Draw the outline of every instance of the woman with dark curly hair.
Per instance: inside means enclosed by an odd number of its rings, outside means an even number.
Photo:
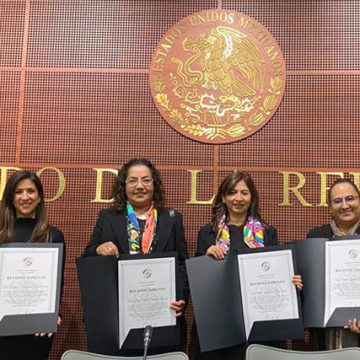
[[[181,280],[178,286],[181,295],[176,301],[172,301],[169,306],[176,311],[176,316],[181,316],[181,320],[184,321],[183,313],[189,294],[185,263],[188,256],[181,213],[164,207],[165,201],[163,186],[159,172],[149,160],[144,158],[135,158],[127,162],[120,170],[113,186],[113,196],[115,200],[114,206],[100,211],[91,239],[84,252],[83,256],[119,256],[119,254],[142,254],[172,252],[178,252],[178,270]]]
[[[255,185],[251,177],[247,172],[239,171],[234,171],[227,176],[222,182],[216,195],[213,202],[211,223],[206,225],[201,228],[198,234],[196,256],[206,255],[211,256],[217,260],[222,260],[230,250],[237,250],[245,248],[259,248],[277,244],[277,230],[266,223],[262,217],[259,205],[259,196]],[[201,359],[212,360],[212,359],[235,360],[245,359],[246,343],[241,345],[219,350],[207,352],[201,354]],[[293,282],[300,290],[302,287],[302,283],[300,275],[294,275]],[[280,346],[277,342],[270,342],[274,346]]]
[[[43,187],[39,178],[33,171],[21,170],[14,173],[8,180],[4,191],[0,209],[0,244],[10,243],[14,242],[19,243],[29,242],[36,243],[63,243],[65,247],[63,234],[60,230],[48,224],[45,207]],[[4,360],[20,360],[25,359],[43,360],[47,359],[52,346],[53,338],[51,333],[47,334],[41,333],[41,334],[0,337],[0,357]],[[60,325],[61,320],[59,316],[58,323]],[[65,260],[65,252],[63,258]]]
[[[155,167],[148,159],[144,158],[138,159],[136,158],[129,161],[119,170],[118,175],[113,184],[113,196],[115,200],[114,206],[119,211],[125,210],[128,200],[128,193],[131,193],[126,188],[126,184],[130,185],[129,188],[133,188],[136,178],[129,177],[129,171],[133,166],[142,167],[146,167],[147,169],[143,168],[142,170],[146,172],[150,171],[150,174],[146,174],[139,186],[144,185],[147,189],[147,186],[152,185],[152,192],[148,191],[152,194],[151,200],[155,208],[160,208],[164,207],[165,201],[164,190],[161,178],[159,172]],[[134,172],[134,169],[130,170]]]

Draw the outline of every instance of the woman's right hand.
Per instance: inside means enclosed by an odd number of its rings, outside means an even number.
[[[222,260],[224,259],[227,252],[225,249],[218,245],[213,245],[209,247],[206,252],[206,255],[214,257],[217,260]]]
[[[292,282],[296,287],[297,289],[301,291],[303,289],[303,285],[301,275],[297,274],[292,277]]]
[[[356,321],[358,320],[355,318],[352,320],[348,320],[348,324],[343,328],[349,329],[351,331],[356,334],[360,334],[360,321]]]
[[[112,242],[110,241],[99,245],[96,249],[96,251],[97,255],[104,256],[114,256],[119,257],[119,252],[116,245]]]

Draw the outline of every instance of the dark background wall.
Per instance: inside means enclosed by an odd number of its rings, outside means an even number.
[[[117,168],[131,157],[147,156],[162,170],[167,192],[168,205],[183,212],[189,251],[192,256],[195,250],[196,234],[200,226],[209,220],[211,206],[190,204],[190,169],[199,169],[197,199],[209,200],[221,179],[232,169],[244,169],[250,171],[258,185],[264,218],[278,229],[281,243],[305,236],[309,228],[328,220],[327,208],[315,206],[320,203],[320,171],[358,172],[358,159],[360,60],[359,24],[360,6],[359,1],[293,0],[251,0],[246,1],[214,0],[143,0],[113,1],[67,0],[29,1],[0,1],[0,164],[3,177],[5,167],[18,167],[38,170],[49,166],[61,169],[66,179],[65,191],[57,201],[47,203],[51,222],[63,230],[68,246],[66,267],[65,292],[62,307],[64,321],[56,337],[52,358],[57,360],[66,348],[85,349],[86,343],[74,259],[80,255],[91,234],[98,210],[108,204],[92,202],[96,191],[96,168]],[[219,8],[243,12],[263,24],[277,39],[286,61],[287,81],[284,99],[276,114],[264,128],[245,140],[226,145],[211,145],[195,142],[175,132],[161,117],[153,103],[148,84],[148,70],[152,53],[163,34],[180,19],[196,11]],[[279,206],[283,201],[283,171],[297,171],[304,175],[306,182],[302,192],[310,206],[304,206],[291,194],[291,206]],[[58,189],[58,178],[54,171],[46,170],[42,176],[48,198],[53,197]],[[108,197],[112,176],[106,174],[102,189],[103,196]],[[291,181],[295,185],[299,180],[293,176]],[[192,316],[190,306],[188,316],[191,324]],[[298,347],[311,346],[304,343],[298,343]],[[329,185],[334,177],[328,179]]]

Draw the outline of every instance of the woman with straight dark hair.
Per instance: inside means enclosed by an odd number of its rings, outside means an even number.
[[[3,195],[0,208],[0,244],[32,242],[33,243],[63,243],[65,247],[63,233],[58,229],[48,224],[45,207],[43,187],[39,178],[33,171],[21,170],[14,173],[7,182]],[[42,333],[41,334],[14,336],[6,336],[0,337],[0,358],[3,360],[22,360],[24,359],[43,360],[47,359],[52,346],[53,338],[52,333],[46,334]],[[58,324],[59,326],[61,321],[59,317]],[[63,258],[65,260],[65,252]]]
[[[245,172],[234,171],[225,178],[221,184],[213,202],[211,222],[200,229],[198,237],[196,256],[205,255],[213,256],[216,259],[223,259],[230,249],[255,248],[277,244],[277,230],[266,223],[262,217],[259,205],[259,198],[257,190],[253,181],[249,174]]]
[[[259,248],[277,244],[277,230],[266,223],[261,214],[257,189],[251,177],[247,172],[241,171],[234,171],[227,176],[222,182],[216,195],[213,202],[211,223],[206,225],[201,228],[198,234],[196,256],[206,255],[211,256],[217,260],[222,260],[230,250],[236,250],[248,248]],[[200,359],[213,360],[211,359],[234,360],[240,360],[245,358],[245,353],[248,343],[224,349],[202,353]],[[301,276],[295,275],[292,280],[299,290],[302,288]],[[270,345],[279,346],[278,342],[271,342]]]

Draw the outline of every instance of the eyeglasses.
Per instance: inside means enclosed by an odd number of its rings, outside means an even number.
[[[359,196],[356,196],[350,195],[343,198],[337,198],[330,201],[330,202],[336,206],[341,206],[344,202],[349,205],[353,203],[355,200],[359,198]]]
[[[153,178],[149,177],[139,178],[134,178],[132,177],[125,180],[126,184],[132,187],[136,186],[138,183],[140,181],[142,185],[147,186],[151,185],[153,182]]]

